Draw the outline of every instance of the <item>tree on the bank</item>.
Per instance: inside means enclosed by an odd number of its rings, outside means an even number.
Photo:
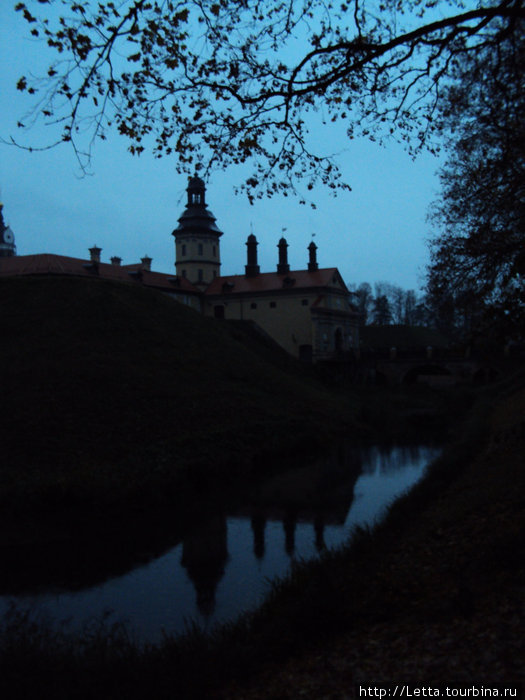
[[[431,264],[429,268],[427,294],[442,323],[467,331],[485,322],[514,326],[525,321],[525,101],[523,86],[525,71],[525,22],[519,22],[517,31],[506,34],[496,49],[480,51],[475,60],[458,59],[453,66],[454,81],[445,94],[440,107],[440,118],[450,132],[448,159],[441,172],[442,194],[433,209],[433,221],[439,233],[431,244]]]
[[[368,321],[373,301],[373,296],[372,289],[369,283],[364,282],[353,292],[354,298],[353,300],[356,308],[359,314],[360,325],[366,325]]]
[[[381,294],[376,296],[373,303],[372,314],[372,323],[375,325],[390,325],[392,319],[392,315],[388,298],[385,294]]]
[[[310,189],[318,179],[332,188],[346,187],[331,156],[318,150],[322,141],[308,134],[322,123],[343,122],[349,138],[367,134],[379,139],[394,134],[416,149],[429,140],[451,63],[496,47],[515,30],[519,19],[525,17],[524,0],[483,0],[479,2],[420,0],[276,0],[118,0],[26,0],[15,7],[27,19],[32,36],[44,39],[57,54],[43,79],[19,78],[18,88],[35,95],[35,118],[41,118],[56,130],[54,143],[70,142],[84,168],[89,162],[93,143],[114,129],[128,139],[132,154],[151,148],[156,155],[174,155],[179,173],[192,171],[202,162],[209,167],[250,162],[250,174],[242,185],[252,198],[290,189],[302,178]]]

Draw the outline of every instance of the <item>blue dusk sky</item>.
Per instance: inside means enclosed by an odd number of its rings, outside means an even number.
[[[284,234],[289,244],[289,261],[292,269],[305,269],[308,257],[307,248],[314,232],[320,267],[338,267],[348,286],[386,281],[408,289],[420,289],[428,259],[427,241],[430,231],[426,219],[428,208],[439,192],[438,159],[425,152],[414,161],[398,143],[383,147],[366,140],[346,140],[343,126],[328,125],[318,136],[327,153],[339,152],[338,163],[352,191],[333,198],[328,187],[318,185],[310,195],[318,209],[299,204],[300,195],[259,200],[252,207],[244,195],[235,195],[232,187],[242,181],[246,168],[213,173],[207,183],[207,203],[224,235],[221,240],[222,274],[242,274],[246,260],[246,238],[253,230],[259,242],[259,263],[263,272],[276,270],[278,239]],[[153,258],[153,270],[174,273],[174,240],[171,234],[185,205],[187,180],[176,172],[171,158],[155,159],[146,153],[137,158],[127,153],[127,141],[115,133],[95,146],[91,175],[82,177],[72,149],[66,144],[45,152],[28,152],[0,142],[0,198],[4,205],[4,218],[14,231],[18,255],[46,252],[82,258],[89,257],[88,248],[96,244],[102,248],[102,261],[118,254],[126,265],[140,260],[145,254]],[[26,133],[17,129],[17,121],[24,118],[31,103],[28,97],[16,91],[16,82],[23,74],[44,74],[54,55],[42,44],[29,38],[26,21],[13,10],[14,0],[3,0],[0,6],[0,96],[0,137],[5,141],[12,136],[28,145],[43,142],[47,137],[40,126]]]

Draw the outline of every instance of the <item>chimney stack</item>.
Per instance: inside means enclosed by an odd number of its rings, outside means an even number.
[[[258,275],[260,271],[260,267],[257,263],[257,247],[258,243],[254,234],[249,234],[246,244],[247,248],[247,264],[245,267],[245,275],[248,277],[253,277]]]
[[[142,258],[141,257],[142,269],[146,271],[150,271],[151,269],[152,258],[146,256]]]
[[[90,259],[92,263],[100,263],[100,257],[101,251],[102,249],[98,247],[95,244],[95,246],[89,249],[90,255]]]
[[[277,274],[285,274],[289,272],[290,268],[287,259],[287,249],[288,245],[286,240],[283,236],[279,241],[278,246],[279,252],[279,261],[277,267]]]
[[[313,241],[308,245],[309,255],[308,271],[314,271],[318,270],[318,265],[317,261],[316,256],[317,247]]]
[[[123,259],[117,256],[114,256],[110,258],[112,266],[120,266]]]

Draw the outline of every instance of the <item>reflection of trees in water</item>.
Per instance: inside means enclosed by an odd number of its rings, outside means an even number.
[[[219,515],[207,522],[205,526],[192,533],[184,539],[182,551],[181,564],[186,570],[195,588],[198,609],[205,617],[209,617],[213,614],[215,606],[215,596],[217,587],[225,572],[225,566],[228,560],[227,535],[227,524],[225,515]]]
[[[314,520],[315,546],[318,552],[320,552],[327,548],[324,539],[325,522],[323,517],[319,514]]]
[[[423,458],[427,458],[427,451],[425,447],[411,445],[393,446],[382,445],[371,448],[362,449],[362,466],[362,474],[371,474],[377,471],[383,474],[394,473],[410,465],[418,463]]]
[[[295,533],[297,522],[297,513],[293,510],[287,510],[283,519],[283,525],[285,536],[285,550],[289,557],[293,556],[295,548]]]
[[[253,534],[253,549],[255,557],[259,560],[263,559],[265,554],[265,537],[266,517],[262,514],[256,512],[251,518],[251,527]]]

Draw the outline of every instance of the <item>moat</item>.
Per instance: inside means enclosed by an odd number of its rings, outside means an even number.
[[[324,549],[337,547],[347,541],[356,526],[372,525],[384,512],[388,504],[414,485],[423,475],[426,467],[440,451],[431,446],[368,448],[341,447],[306,467],[296,467],[257,486],[235,503],[200,514],[183,534],[177,534],[159,555],[137,556],[138,563],[126,566],[126,572],[101,571],[73,584],[63,577],[33,576],[32,583],[23,585],[21,594],[13,584],[3,582],[0,600],[0,613],[4,612],[11,602],[30,608],[43,619],[64,620],[75,630],[91,618],[111,612],[111,620],[125,622],[138,640],[156,642],[166,633],[178,633],[194,622],[206,630],[260,604],[273,578],[285,575],[295,560],[316,558]]]

